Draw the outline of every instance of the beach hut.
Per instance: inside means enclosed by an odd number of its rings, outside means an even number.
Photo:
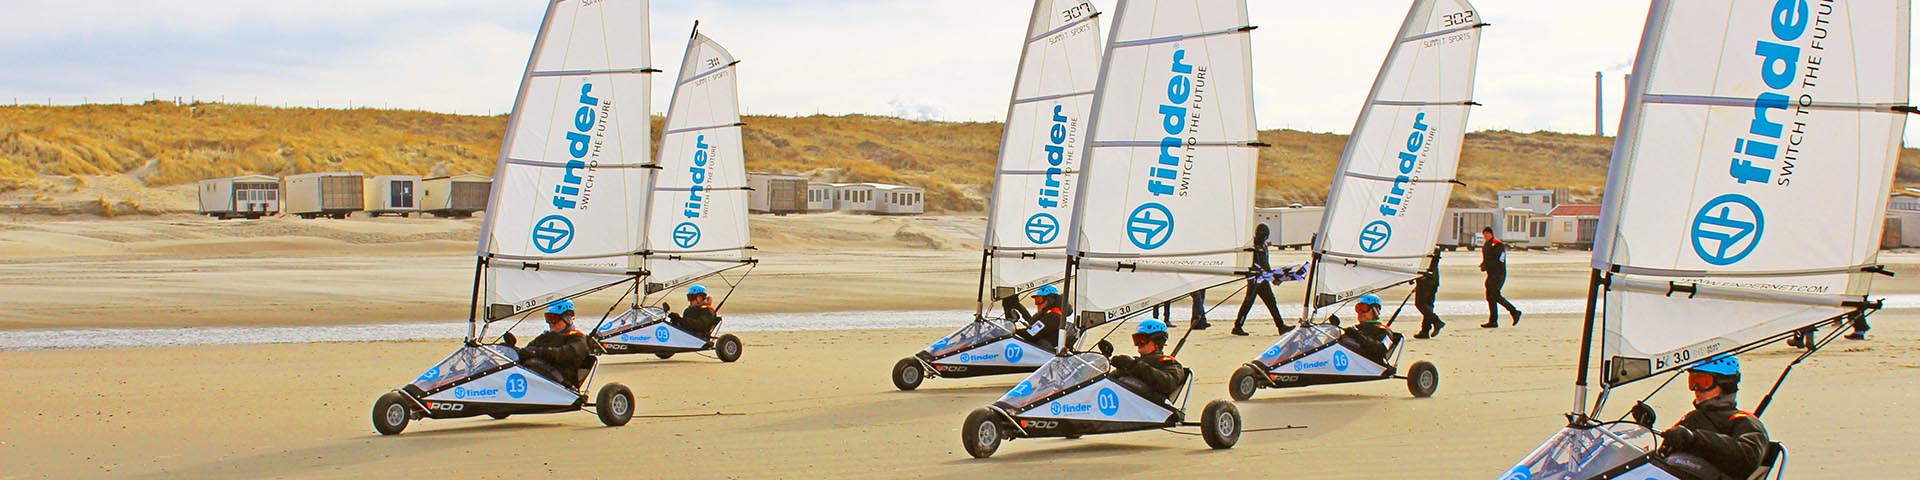
[[[486,210],[490,197],[491,177],[474,174],[460,174],[456,175],[425,178],[420,189],[420,212],[440,217],[463,218],[470,217],[473,213]]]
[[[826,211],[830,211],[835,209],[835,188],[831,185],[810,183],[807,187],[807,211],[811,212]]]
[[[1908,193],[1894,193],[1889,196],[1888,211],[1920,211],[1920,195]]]
[[[365,195],[364,203],[365,211],[371,216],[394,215],[405,217],[420,210],[419,191],[423,177],[411,175],[382,175],[368,178],[364,191]]]
[[[876,210],[876,202],[874,196],[875,188],[874,184],[860,183],[837,183],[832,185],[834,192],[834,202],[836,210],[848,212],[871,213]]]
[[[1269,243],[1274,247],[1286,249],[1310,247],[1321,225],[1325,210],[1325,206],[1305,206],[1298,204],[1293,204],[1287,207],[1256,208],[1256,219],[1258,223],[1267,225],[1270,231]]]
[[[917,215],[925,212],[925,193],[923,189],[915,187],[894,185],[874,184],[875,204],[874,213],[878,214],[899,215]]]
[[[281,188],[277,177],[262,175],[244,175],[231,177],[203,180],[198,183],[199,213],[219,219],[244,218],[252,219],[279,213],[281,209]]]
[[[364,175],[356,172],[327,172],[295,175],[285,177],[282,182],[283,206],[286,213],[306,218],[326,217],[345,219],[353,212],[364,210],[365,205],[364,190]]]
[[[1591,249],[1598,227],[1601,205],[1570,204],[1556,207],[1550,214],[1550,223],[1548,227],[1548,243],[1556,247],[1565,248]]]
[[[1893,210],[1888,212],[1884,229],[1882,248],[1897,248],[1920,247],[1920,210]]]
[[[810,197],[810,187],[806,178],[800,176],[765,173],[748,173],[747,177],[749,189],[748,206],[750,212],[784,215],[790,213],[803,213],[809,210]]]

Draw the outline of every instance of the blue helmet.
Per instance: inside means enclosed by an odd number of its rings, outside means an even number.
[[[1740,374],[1740,365],[1737,357],[1730,355],[1722,354],[1709,359],[1705,362],[1696,365],[1689,370],[1717,375],[1726,376],[1736,376]]]
[[[546,311],[549,314],[562,315],[574,312],[575,306],[573,301],[569,299],[563,299],[549,305]]]
[[[1147,319],[1140,322],[1136,330],[1135,334],[1165,334],[1168,328],[1166,323],[1157,319]]]
[[[1053,285],[1045,285],[1036,290],[1033,296],[1051,296],[1060,294],[1060,289]]]
[[[1359,304],[1370,305],[1377,309],[1382,306],[1382,302],[1381,298],[1374,294],[1366,294],[1359,297],[1358,302]]]
[[[687,295],[707,295],[707,288],[702,285],[697,284],[690,287],[687,291]]]

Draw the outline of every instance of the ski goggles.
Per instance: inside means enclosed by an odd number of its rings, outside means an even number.
[[[1688,372],[1687,385],[1690,391],[1701,392],[1712,390],[1718,383],[1714,375],[1702,372],[1694,371]]]
[[[1153,342],[1151,334],[1145,334],[1137,333],[1132,335],[1133,344],[1137,347],[1146,345]]]

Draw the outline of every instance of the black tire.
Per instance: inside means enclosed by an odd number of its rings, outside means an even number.
[[[1253,397],[1261,385],[1263,373],[1251,366],[1243,366],[1232,375],[1228,386],[1230,395],[1235,401],[1245,401]]]
[[[1207,444],[1214,449],[1230,449],[1236,444],[1242,429],[1242,422],[1240,414],[1237,408],[1232,402],[1222,399],[1217,399],[1208,403],[1203,411],[1201,422],[1202,434]]]
[[[902,391],[911,391],[917,389],[925,378],[925,372],[923,364],[917,358],[905,358],[896,363],[891,372],[892,381],[895,387]]]
[[[398,392],[388,392],[377,400],[372,412],[372,421],[377,432],[383,435],[395,435],[401,433],[408,425],[413,415],[407,405],[407,401],[403,395]]]
[[[1418,361],[1412,365],[1407,375],[1408,387],[1411,394],[1418,398],[1431,397],[1438,388],[1440,380],[1438,370],[1432,363],[1425,361]]]
[[[742,355],[743,345],[741,341],[736,337],[730,334],[720,336],[715,345],[715,350],[718,357],[721,361],[729,363],[737,361]]]
[[[961,432],[962,441],[966,451],[974,458],[986,458],[993,455],[1002,441],[1002,427],[999,414],[988,408],[982,407],[971,412],[966,419]]]
[[[494,419],[499,420],[503,420],[508,418],[512,415],[508,413],[492,413],[487,415]]]
[[[634,397],[630,389],[618,383],[610,383],[601,388],[597,396],[596,411],[600,419],[606,426],[613,427],[623,426],[631,420],[635,404]]]
[[[653,355],[662,360],[673,358],[674,353],[657,353]]]

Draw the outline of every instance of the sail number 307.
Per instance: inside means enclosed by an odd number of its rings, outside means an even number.
[[[1475,18],[1474,12],[1470,11],[1465,11],[1461,12],[1443,15],[1443,27],[1452,27],[1456,26],[1469,25],[1473,23]]]
[[[1092,14],[1094,10],[1093,6],[1088,2],[1083,2],[1078,5],[1066,9],[1061,12],[1064,21],[1073,21]]]

